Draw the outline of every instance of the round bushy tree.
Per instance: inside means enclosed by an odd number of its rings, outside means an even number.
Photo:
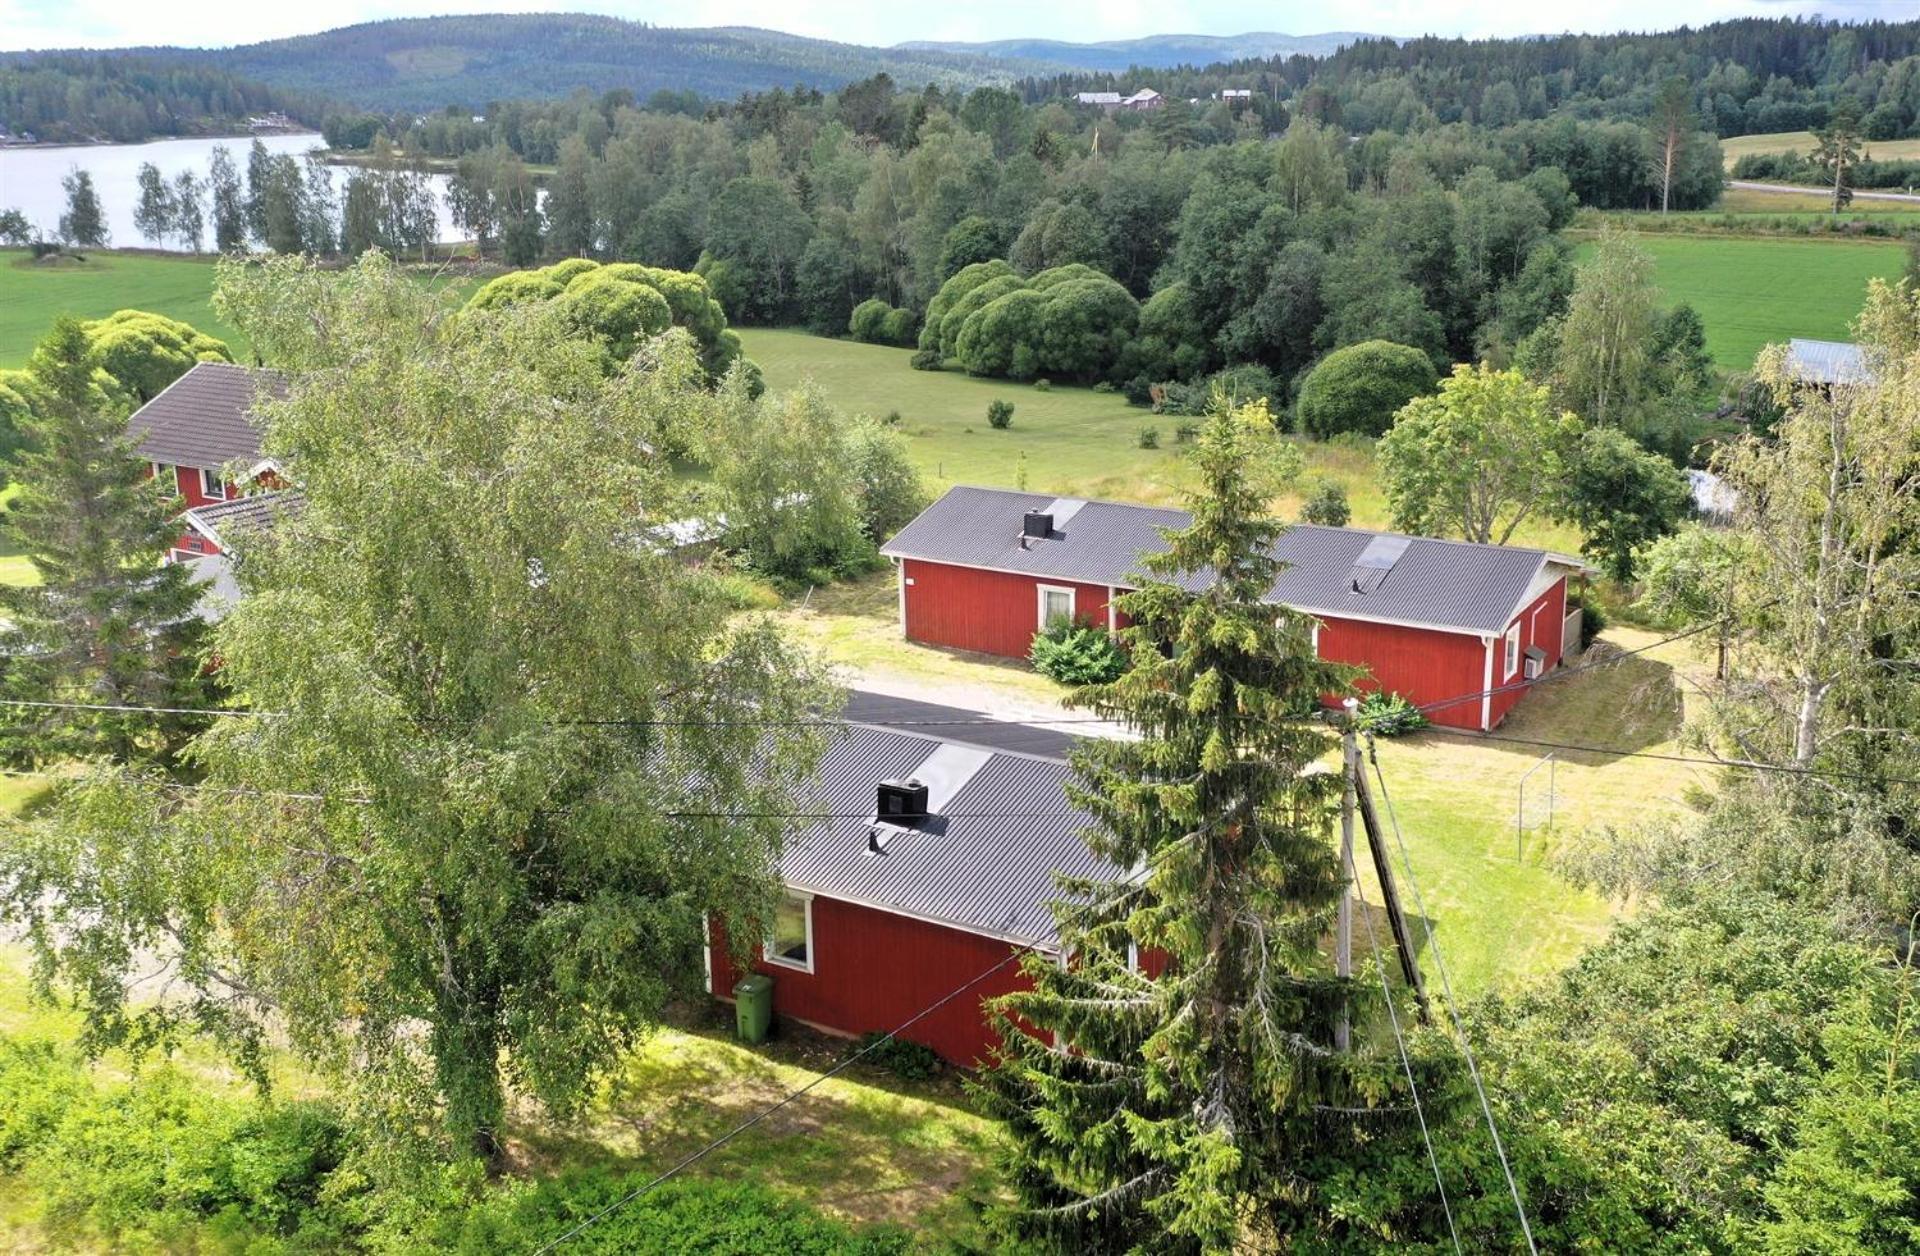
[[[1413,398],[1434,393],[1438,379],[1431,360],[1422,350],[1382,340],[1370,340],[1335,350],[1313,367],[1302,385],[1298,406],[1299,429],[1322,439],[1347,431],[1379,437],[1392,425],[1394,415]]]
[[[993,259],[964,266],[945,281],[928,304],[919,342],[919,348],[939,350],[944,354],[950,351],[943,344],[945,316],[954,305],[974,289],[994,279],[1012,276],[1016,273],[1004,259]]]
[[[563,300],[572,319],[582,332],[600,337],[613,357],[623,361],[643,339],[674,325],[686,329],[700,347],[703,366],[717,378],[740,356],[739,338],[728,330],[726,315],[707,280],[700,275],[631,263],[599,264],[588,259],[571,258],[546,268],[505,274],[480,287],[467,302],[467,309],[491,309],[524,302]]]
[[[83,324],[93,365],[106,373],[131,402],[139,404],[151,399],[199,362],[232,362],[232,355],[224,342],[198,331],[185,322],[140,310],[121,310],[107,317]]]

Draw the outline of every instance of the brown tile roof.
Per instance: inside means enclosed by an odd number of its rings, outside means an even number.
[[[233,461],[256,462],[260,459],[259,433],[251,418],[256,399],[262,392],[276,399],[286,395],[286,382],[277,372],[223,363],[198,363],[139,410],[129,419],[129,429],[141,457],[155,463],[216,470]]]

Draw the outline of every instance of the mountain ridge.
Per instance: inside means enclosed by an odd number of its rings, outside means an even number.
[[[1084,71],[1120,72],[1134,68],[1167,68],[1293,55],[1324,56],[1358,40],[1379,37],[1362,32],[1338,31],[1307,35],[1255,31],[1223,36],[1182,33],[1163,33],[1122,40],[1083,41],[1019,38],[984,41],[908,41],[891,46],[902,51],[955,53],[1033,61]]]

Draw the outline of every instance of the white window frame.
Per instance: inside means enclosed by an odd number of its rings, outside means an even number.
[[[1504,638],[1503,673],[1503,680],[1511,680],[1518,671],[1521,654],[1521,626],[1517,621],[1507,631]]]
[[[227,495],[225,486],[217,470],[200,468],[199,473],[203,495],[216,500],[227,500]]]
[[[149,465],[152,478],[157,480],[161,478],[163,474],[167,469],[167,465],[156,462],[150,462]]]
[[[1066,617],[1069,623],[1076,622],[1077,608],[1076,588],[1069,586],[1043,584],[1036,584],[1036,603],[1037,631],[1045,631],[1048,625],[1047,603],[1048,593],[1062,593],[1066,595],[1068,607]]]
[[[776,954],[773,948],[775,939],[772,934],[773,922],[769,922],[769,933],[762,943],[762,961],[768,964],[810,974],[815,972],[816,953],[814,939],[812,906],[814,895],[792,890],[782,890],[784,898],[799,901],[802,907],[805,934],[806,960],[802,962]]]

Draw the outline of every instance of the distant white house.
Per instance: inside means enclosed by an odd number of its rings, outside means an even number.
[[[1077,104],[1094,106],[1111,109],[1119,106],[1123,100],[1120,93],[1111,91],[1077,92],[1076,99]]]
[[[1254,95],[1252,89],[1238,88],[1225,88],[1214,95],[1216,99],[1227,102],[1244,101],[1250,101]]]
[[[1161,107],[1165,102],[1164,97],[1154,89],[1142,88],[1119,102],[1119,108],[1135,111],[1147,111]]]

